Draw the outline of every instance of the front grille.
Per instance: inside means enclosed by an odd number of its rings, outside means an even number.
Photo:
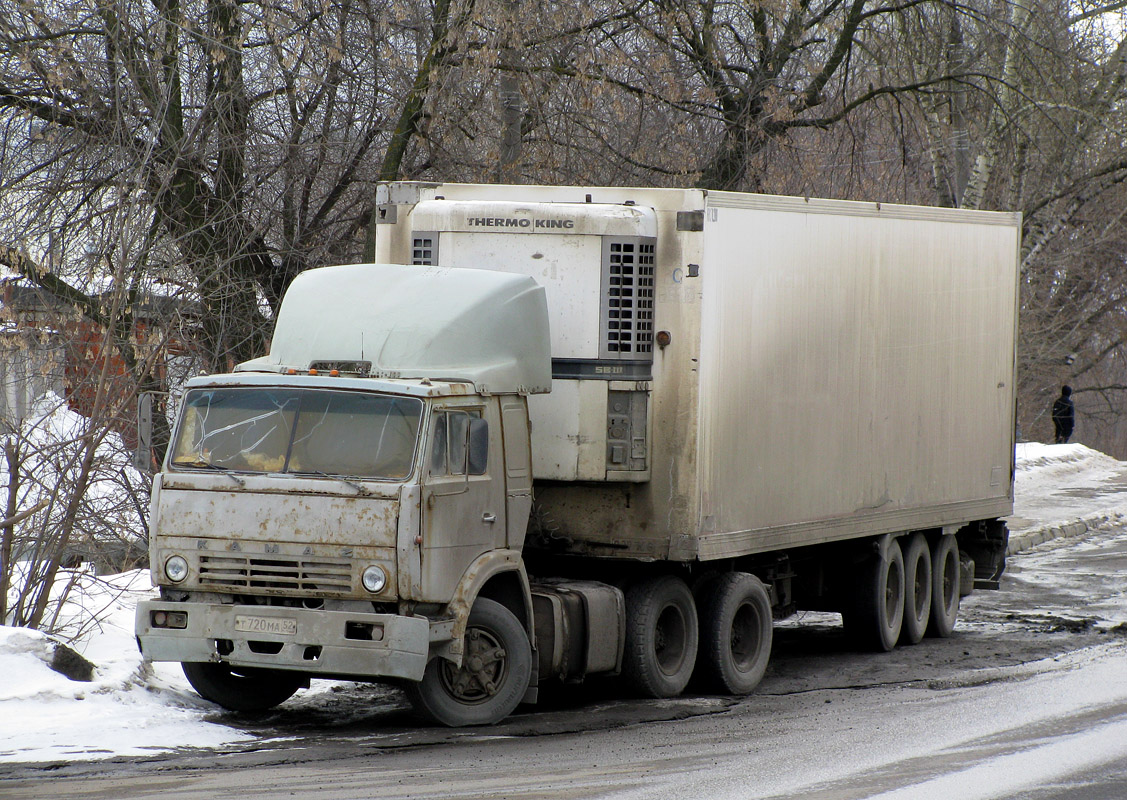
[[[292,594],[335,592],[346,593],[352,591],[352,565],[349,559],[305,558],[290,558],[282,556],[254,557],[224,554],[220,555],[201,555],[199,562],[200,585],[219,589],[282,590]]]

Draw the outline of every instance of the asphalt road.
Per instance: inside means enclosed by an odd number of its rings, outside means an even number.
[[[150,758],[67,764],[10,766],[0,778],[0,798],[267,798],[314,797],[326,800],[421,798],[762,798],[943,800],[1104,800],[1127,797],[1127,542],[1127,530],[1119,529],[1048,544],[1013,560],[1000,592],[978,592],[966,600],[955,636],[877,655],[853,651],[832,615],[807,615],[778,625],[771,667],[757,695],[746,698],[688,696],[663,702],[624,698],[619,683],[606,681],[548,697],[542,705],[488,729],[466,731],[419,727],[397,692],[373,686],[342,687],[329,703],[305,706],[299,698],[255,720],[217,713],[215,720],[254,731],[258,741],[220,752],[181,752]]]

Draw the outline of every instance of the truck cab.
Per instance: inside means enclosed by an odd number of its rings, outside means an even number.
[[[530,593],[520,554],[531,504],[532,479],[527,394],[550,388],[544,292],[526,277],[433,268],[364,265],[313,270],[299,277],[283,305],[270,355],[241,365],[231,374],[195,378],[186,386],[163,470],[153,481],[151,565],[161,598],[141,604],[137,616],[138,641],[147,659],[180,661],[199,693],[231,709],[271,707],[315,676],[402,679],[428,692],[428,663],[435,698],[419,697],[423,710],[452,724],[492,720],[535,691]],[[471,610],[482,602],[495,619],[471,627]],[[442,700],[467,716],[443,717]]]

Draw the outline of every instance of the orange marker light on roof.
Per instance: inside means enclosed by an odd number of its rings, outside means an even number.
[[[313,368],[309,369],[309,375],[313,375],[314,376],[318,375],[318,370]]]
[[[341,372],[337,369],[332,369],[329,374],[334,377],[339,377],[340,373]]]

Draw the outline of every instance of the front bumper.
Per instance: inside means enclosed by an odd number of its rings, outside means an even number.
[[[422,617],[267,606],[151,600],[139,603],[136,614],[136,633],[143,657],[152,661],[199,662],[222,662],[235,666],[290,670],[318,675],[421,680],[427,663],[431,634],[429,621]],[[186,628],[154,627],[154,612],[186,614]],[[362,638],[366,631],[372,638]]]

